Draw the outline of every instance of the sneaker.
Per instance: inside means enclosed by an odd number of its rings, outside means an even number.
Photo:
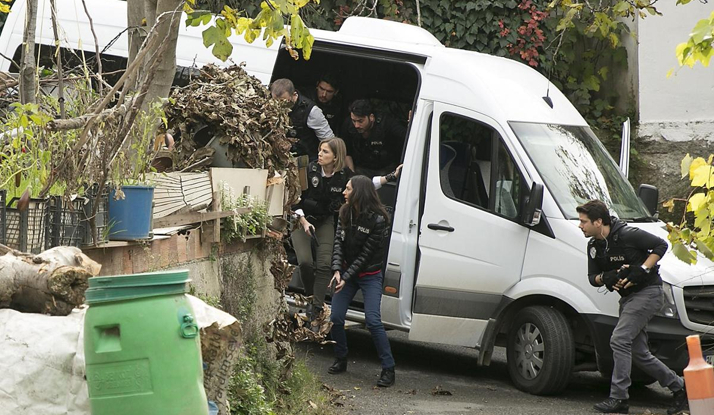
[[[668,408],[667,413],[670,415],[678,414],[683,411],[689,408],[687,395],[686,390],[686,386],[680,390],[673,393],[673,400],[672,405]]]
[[[377,382],[377,386],[382,387],[388,387],[392,386],[395,382],[395,374],[394,367],[390,368],[382,369],[381,373],[380,378]]]
[[[621,400],[610,397],[603,401],[594,405],[594,409],[599,412],[606,413],[629,414],[629,407],[628,400]]]
[[[337,374],[345,372],[347,368],[347,359],[345,358],[336,358],[333,364],[328,369],[328,373],[331,374]]]

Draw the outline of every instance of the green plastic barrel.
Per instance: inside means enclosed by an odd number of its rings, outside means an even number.
[[[208,408],[204,387],[199,332],[192,310],[186,296],[188,278],[188,270],[119,276],[90,278],[86,298],[89,308],[86,315],[84,339],[88,388],[92,415],[208,415]]]

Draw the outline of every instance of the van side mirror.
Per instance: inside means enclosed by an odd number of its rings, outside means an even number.
[[[542,206],[544,189],[542,184],[536,183],[534,182],[531,188],[530,193],[526,202],[526,207],[523,213],[523,224],[532,227],[537,225],[540,223],[542,212]]]
[[[637,191],[637,196],[641,199],[645,206],[649,210],[650,215],[655,216],[657,213],[657,207],[658,199],[659,195],[658,190],[655,186],[647,184],[640,184]]]

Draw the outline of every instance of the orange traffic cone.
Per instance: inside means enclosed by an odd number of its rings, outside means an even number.
[[[688,347],[690,360],[688,366],[684,370],[684,375],[687,395],[689,403],[691,415],[709,415],[714,414],[714,368],[703,359],[700,339],[699,335],[691,335],[686,338]]]

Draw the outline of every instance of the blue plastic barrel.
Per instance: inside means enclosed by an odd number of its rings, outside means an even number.
[[[115,190],[113,189],[110,194],[108,207],[109,225],[109,240],[137,240],[150,238],[150,234],[152,229],[152,208],[154,188],[149,186],[135,185],[122,187],[125,197],[125,199],[115,200]]]

